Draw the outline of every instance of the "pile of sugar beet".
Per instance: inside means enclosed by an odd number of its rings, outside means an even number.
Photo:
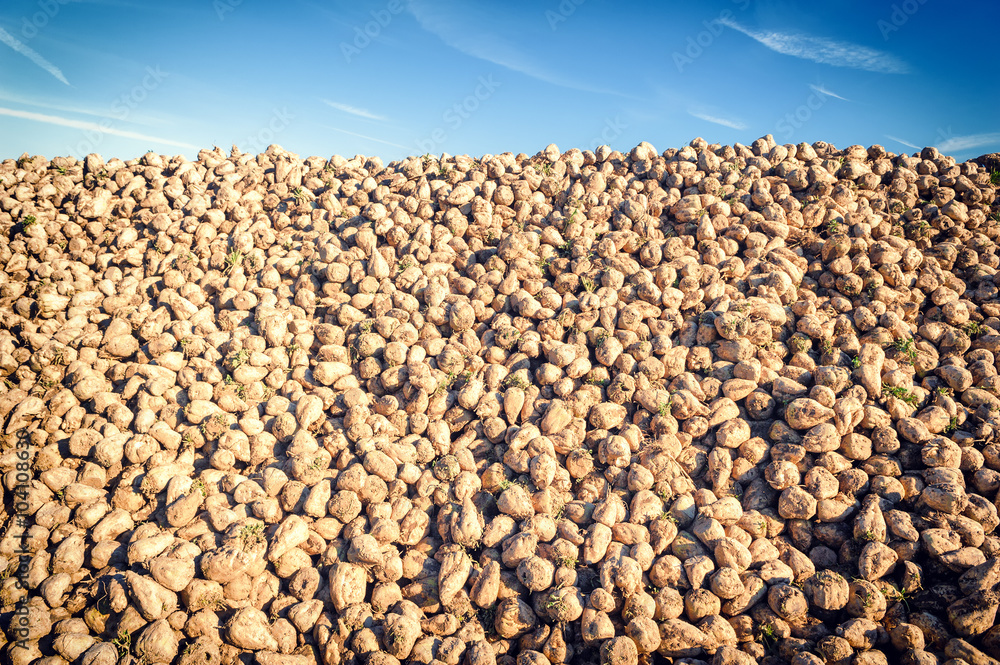
[[[467,156],[303,159],[274,146],[259,155],[202,150],[197,161],[149,153],[136,160],[23,157],[0,162],[0,461],[4,486],[0,606],[4,661],[16,665],[308,665],[637,663],[995,665],[1000,657],[1000,542],[997,498],[1000,487],[1000,290],[996,174],[927,148],[910,157],[877,146],[779,145],[769,137],[726,147],[700,140],[658,154],[648,142],[631,149]]]

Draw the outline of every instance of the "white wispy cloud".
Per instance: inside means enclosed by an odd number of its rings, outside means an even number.
[[[81,121],[50,115],[12,109],[0,107],[0,116],[6,116],[20,118],[48,124],[95,132],[148,142],[152,142],[192,149],[198,149],[198,146],[170,139],[152,136],[126,130],[103,126],[93,122]]]
[[[21,42],[5,30],[0,27],[0,41],[18,53],[26,57],[35,64],[49,73],[64,84],[69,85],[68,81],[63,74],[60,69],[47,60],[27,45]]]
[[[84,107],[72,106],[51,103],[47,101],[35,100],[21,96],[7,93],[0,88],[0,100],[20,104],[77,114],[88,115],[98,117],[110,117],[107,113]],[[84,0],[76,0],[75,1],[81,2]]]
[[[885,135],[885,137],[891,140],[901,144],[914,150],[921,150],[920,146],[914,144],[892,135]]]
[[[951,137],[943,141],[936,146],[940,151],[945,153],[956,152],[998,144],[1000,144],[1000,132],[988,133]]]
[[[824,86],[822,85],[816,85],[810,84],[810,88],[816,92],[822,95],[833,97],[840,100],[845,101],[850,101],[850,100],[833,92]]]
[[[113,106],[102,110],[89,107],[54,103],[47,101],[10,94],[0,89],[0,101],[7,102],[67,113],[109,119],[113,121],[126,121],[129,125],[155,128],[187,123],[187,118],[170,114],[134,112],[129,109],[127,115],[123,115],[120,108],[117,113],[112,112]],[[74,0],[78,2],[87,2],[90,0]]]
[[[379,121],[386,121],[385,117],[374,114],[364,109],[324,99],[322,101],[329,106],[335,109],[349,114],[368,119]]]
[[[775,52],[828,65],[882,73],[902,74],[908,71],[906,63],[891,54],[861,45],[819,37],[770,31],[754,30],[742,25],[730,18],[720,18],[720,23],[750,37]]]
[[[465,54],[497,65],[552,85],[585,92],[612,95],[634,99],[635,97],[613,90],[575,81],[542,66],[525,54],[521,48],[493,34],[484,32],[482,26],[488,25],[491,19],[486,15],[468,17],[464,23],[460,17],[471,5],[446,2],[430,2],[423,0],[410,0],[406,7],[423,29],[439,38],[447,45]]]
[[[410,150],[410,148],[406,146],[381,139],[343,129],[326,125],[317,125],[323,128],[328,129],[364,139],[391,146],[401,148],[405,150]]]
[[[694,117],[705,121],[723,126],[738,130],[742,130],[747,128],[747,125],[743,122],[739,120],[730,119],[699,112],[689,109],[688,114]]]

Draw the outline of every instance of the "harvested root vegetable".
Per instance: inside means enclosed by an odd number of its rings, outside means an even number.
[[[995,173],[930,149],[898,156],[880,146],[778,145],[769,135],[745,146],[692,143],[660,153],[644,142],[625,154],[608,148],[470,157],[302,159],[275,146],[258,155],[201,150],[196,161],[150,153],[136,160],[24,157],[0,162],[0,467],[6,492],[0,600],[10,663],[132,663],[307,665],[642,663],[994,663],[1000,660],[1000,495],[1000,252]]]

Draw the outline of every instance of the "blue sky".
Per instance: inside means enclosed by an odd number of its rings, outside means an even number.
[[[647,140],[659,149],[680,147],[698,135],[714,143],[748,143],[770,132],[779,143],[825,140],[839,146],[880,143],[893,152],[910,152],[930,144],[962,159],[1000,150],[995,30],[1000,8],[994,1],[947,3],[934,0],[810,2],[783,0],[726,0],[646,3],[591,0],[476,2],[409,0],[353,2],[234,0],[7,0],[0,9],[0,159],[27,154],[135,157],[149,150],[194,157],[200,148],[222,147],[257,152],[274,142],[302,156],[378,155],[387,161],[414,154],[536,153],[548,144],[586,149],[605,143],[622,150]]]

